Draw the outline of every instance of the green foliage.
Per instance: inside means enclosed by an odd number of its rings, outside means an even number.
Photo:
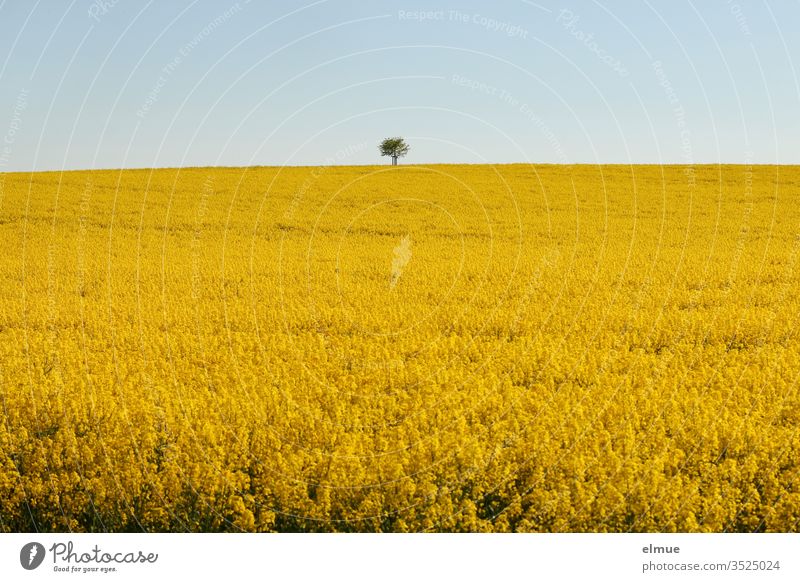
[[[410,146],[400,137],[385,138],[379,146],[379,150],[382,156],[390,156],[396,165],[397,158],[403,157],[408,153]]]

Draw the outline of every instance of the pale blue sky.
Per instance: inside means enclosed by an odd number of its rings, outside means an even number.
[[[377,155],[376,143],[385,136],[404,135],[412,146],[407,163],[480,162],[681,163],[685,162],[800,163],[800,39],[795,31],[800,19],[800,1],[680,1],[528,2],[523,0],[365,1],[344,0],[247,2],[103,0],[0,0],[0,171],[200,165],[295,165],[388,163]]]

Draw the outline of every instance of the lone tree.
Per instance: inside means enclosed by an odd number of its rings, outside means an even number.
[[[401,137],[395,137],[391,138],[387,138],[382,141],[379,148],[381,156],[391,156],[392,160],[392,165],[397,165],[398,158],[406,155],[409,150],[409,146]]]

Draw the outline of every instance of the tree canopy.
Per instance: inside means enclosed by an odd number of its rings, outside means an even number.
[[[390,156],[392,159],[392,164],[397,165],[397,158],[405,156],[411,147],[400,137],[391,137],[383,140],[379,146],[379,150],[382,156]]]

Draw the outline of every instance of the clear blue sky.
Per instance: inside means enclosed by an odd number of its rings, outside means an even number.
[[[0,171],[200,165],[295,165],[384,163],[375,146],[385,136],[404,135],[412,146],[407,163],[460,162],[701,163],[800,163],[800,41],[800,2],[739,0],[559,2],[497,1],[259,1],[0,0]]]

